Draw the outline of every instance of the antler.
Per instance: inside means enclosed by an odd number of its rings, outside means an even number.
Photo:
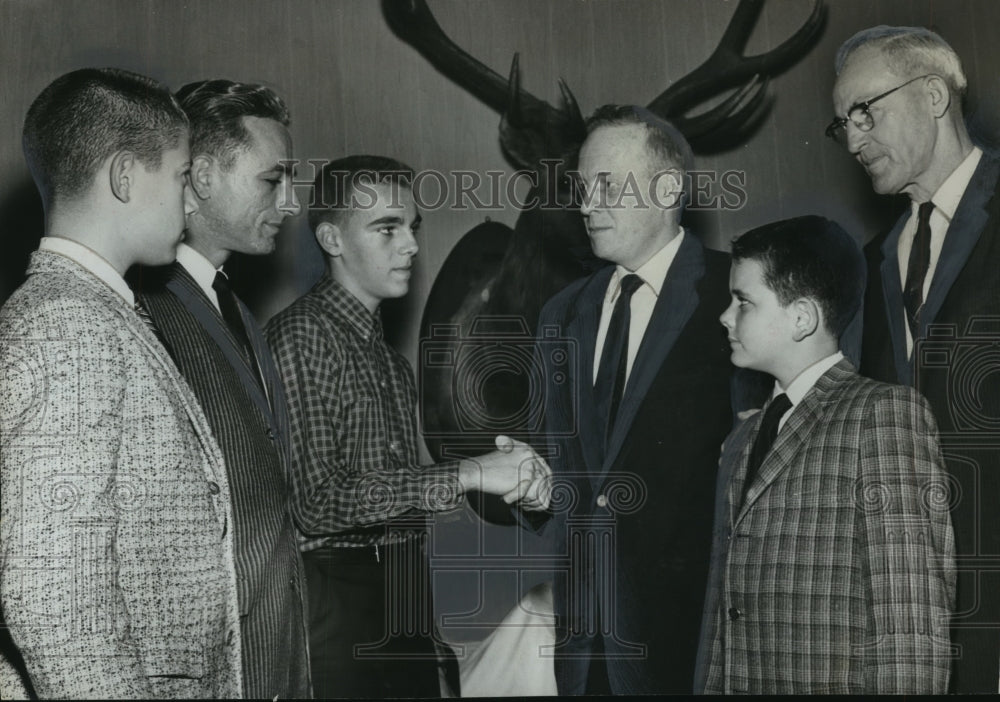
[[[553,108],[547,103],[543,103],[544,111],[541,116],[534,110],[526,108],[525,97],[538,101],[520,88],[519,56],[515,52],[510,71],[507,108],[502,117],[500,127],[501,143],[507,156],[521,167],[529,168],[535,166],[543,156],[560,157],[579,146],[586,136],[585,124],[580,109],[574,96],[562,78],[558,80],[561,96],[559,108]]]
[[[561,106],[557,108],[521,89],[518,56],[514,56],[508,81],[456,45],[443,31],[424,0],[382,0],[383,12],[393,32],[416,49],[447,77],[503,115],[501,126],[501,138],[506,153],[521,167],[533,167],[545,156],[559,156],[582,141],[585,134],[583,118],[575,99],[563,81],[559,81],[562,97]]]
[[[668,88],[648,105],[651,111],[673,122],[695,147],[705,150],[719,144],[719,135],[732,137],[743,131],[765,112],[767,77],[776,73],[809,48],[823,25],[825,10],[823,0],[815,0],[812,14],[793,35],[771,51],[751,57],[743,56],[742,52],[759,15],[764,0],[740,0],[717,48],[703,64]],[[518,56],[514,54],[509,80],[505,79],[460,48],[444,33],[424,0],[382,0],[383,13],[395,34],[415,48],[442,73],[501,114],[501,142],[508,157],[520,167],[534,167],[542,158],[564,156],[581,143],[585,136],[584,122],[577,103],[565,83],[560,78],[561,102],[557,108],[521,89]],[[687,111],[710,98],[733,88],[739,88],[716,107],[692,117],[684,116]]]
[[[648,105],[651,111],[672,121],[689,140],[698,140],[721,130],[738,131],[749,122],[764,104],[767,76],[777,72],[809,48],[823,25],[826,11],[822,0],[815,0],[812,14],[793,35],[771,51],[751,57],[743,56],[742,52],[759,15],[763,0],[740,0],[717,48],[704,63],[668,88]],[[709,98],[741,84],[742,88],[711,110],[693,117],[683,117],[686,111]]]

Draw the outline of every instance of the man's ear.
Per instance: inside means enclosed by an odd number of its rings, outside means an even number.
[[[129,202],[135,183],[135,171],[140,165],[135,154],[130,151],[118,151],[111,159],[108,172],[109,182],[112,192],[117,199],[124,203]]]
[[[927,89],[932,112],[935,118],[940,118],[946,113],[950,105],[951,99],[951,93],[944,79],[936,75],[932,75],[927,78]]]
[[[683,199],[683,181],[680,170],[670,169],[656,173],[652,182],[652,189],[655,200],[653,204],[666,209],[678,209]]]
[[[192,159],[192,163],[190,174],[191,189],[200,201],[210,199],[215,181],[215,172],[217,165],[217,161],[212,157],[206,154],[199,154]]]
[[[326,255],[333,257],[339,257],[342,252],[342,233],[340,227],[328,221],[323,221],[316,228],[315,235],[317,242]]]
[[[799,342],[813,335],[819,328],[822,323],[822,312],[818,304],[812,298],[800,298],[792,303],[792,309],[794,324],[793,340]]]

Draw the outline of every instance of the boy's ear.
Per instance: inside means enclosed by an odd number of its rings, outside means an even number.
[[[818,304],[812,298],[801,298],[792,303],[792,308],[794,316],[794,323],[793,340],[799,342],[813,335],[819,328],[822,323],[822,313]]]
[[[136,156],[132,151],[118,151],[111,159],[108,172],[110,187],[114,196],[123,203],[129,202],[133,186],[134,188],[135,169],[140,165]]]
[[[339,226],[327,221],[319,223],[314,234],[320,247],[326,255],[333,257],[339,257],[342,252],[342,232]]]
[[[210,156],[206,154],[199,154],[192,159],[192,164],[190,174],[191,188],[199,200],[206,200],[210,198],[212,193],[212,189],[215,181],[214,172],[217,162]]]

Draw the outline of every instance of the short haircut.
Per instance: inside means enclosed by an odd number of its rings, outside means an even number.
[[[359,184],[375,185],[388,183],[403,187],[411,188],[414,177],[413,169],[399,161],[387,157],[367,155],[353,155],[326,164],[317,175],[312,188],[308,217],[310,227],[314,232],[322,222],[340,224],[358,202],[363,202],[361,198],[353,198]]]
[[[130,150],[147,169],[157,170],[160,166],[163,152],[176,147],[187,130],[187,118],[165,85],[150,78],[118,68],[85,68],[62,75],[47,86],[30,106],[25,119],[22,138],[25,157],[47,208],[54,201],[76,197],[87,190],[102,162],[119,152]]]
[[[231,168],[240,150],[249,148],[252,137],[243,122],[243,117],[254,117],[274,120],[287,127],[290,123],[290,114],[284,102],[274,91],[263,85],[236,82],[223,79],[216,79],[189,83],[178,90],[176,95],[189,120],[191,127],[191,147],[192,157],[202,154],[209,154],[218,160],[223,171]]]
[[[863,256],[857,244],[838,223],[819,216],[804,216],[768,224],[752,230],[735,239],[732,246],[732,261],[749,260],[757,261],[762,266],[765,285],[776,295],[781,305],[786,306],[801,298],[811,298],[823,309],[827,330],[837,338],[842,334],[860,307],[866,285],[866,270]]]
[[[685,175],[693,166],[693,154],[690,146],[680,131],[673,125],[644,107],[636,105],[621,105],[609,104],[598,108],[586,122],[587,134],[593,133],[599,127],[635,125],[646,126],[647,144],[655,170],[680,169]]]
[[[838,49],[835,59],[835,71],[838,76],[852,52],[863,46],[870,46],[883,56],[890,71],[901,78],[917,77],[926,74],[941,75],[954,95],[961,99],[967,91],[967,80],[958,55],[946,41],[936,33],[923,27],[896,27],[881,25],[857,32]]]

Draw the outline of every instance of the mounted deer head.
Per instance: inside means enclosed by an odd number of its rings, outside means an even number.
[[[794,62],[812,46],[825,21],[823,0],[815,0],[811,15],[793,35],[774,49],[752,57],[742,54],[762,7],[764,0],[741,0],[715,50],[704,63],[669,87],[647,105],[652,112],[672,122],[685,135],[695,151],[703,153],[751,128],[766,111],[768,79]],[[507,80],[456,45],[443,31],[424,0],[383,0],[383,12],[392,30],[431,62],[439,71],[501,114],[501,143],[509,159],[518,168],[534,168],[542,158],[558,158],[575,151],[586,136],[582,114],[568,86],[560,79],[561,102],[557,108],[521,89],[518,57],[515,53]],[[724,101],[707,111],[689,117],[687,112],[729,90],[735,90]]]
[[[383,0],[383,12],[392,30],[447,77],[501,114],[500,141],[506,156],[516,168],[533,170],[538,175],[534,191],[540,201],[557,205],[525,207],[512,231],[500,223],[487,221],[470,231],[448,255],[429,294],[421,326],[421,338],[430,339],[436,326],[445,325],[457,330],[449,339],[451,358],[460,359],[491,352],[508,343],[511,349],[532,342],[531,336],[481,348],[467,338],[485,319],[515,319],[523,329],[533,330],[543,303],[556,292],[602,263],[594,258],[580,212],[569,191],[566,171],[575,167],[576,155],[586,136],[585,120],[568,86],[560,79],[561,101],[556,108],[521,88],[518,55],[513,56],[509,77],[505,79],[453,43],[442,30],[424,0]],[[751,131],[768,111],[767,88],[768,78],[789,66],[812,46],[824,22],[823,0],[816,0],[809,18],[791,37],[772,50],[756,56],[742,55],[764,0],[741,0],[716,49],[703,64],[679,80],[650,102],[649,110],[677,126],[697,152],[704,153],[728,146]],[[529,440],[532,427],[512,421],[521,416],[536,416],[530,405],[535,401],[527,373],[510,372],[508,364],[498,363],[494,369],[480,358],[476,392],[465,392],[457,373],[451,382],[433,382],[423,388],[422,423],[429,450],[440,460],[445,443],[453,456],[467,439],[470,447],[478,442],[462,428],[482,417],[496,417],[496,431]],[[714,107],[690,116],[699,106],[728,92],[732,91]],[[481,404],[469,411],[462,405],[461,396],[474,396]],[[560,164],[554,171],[540,165],[549,159]],[[552,197],[553,190],[563,192],[563,197]]]

